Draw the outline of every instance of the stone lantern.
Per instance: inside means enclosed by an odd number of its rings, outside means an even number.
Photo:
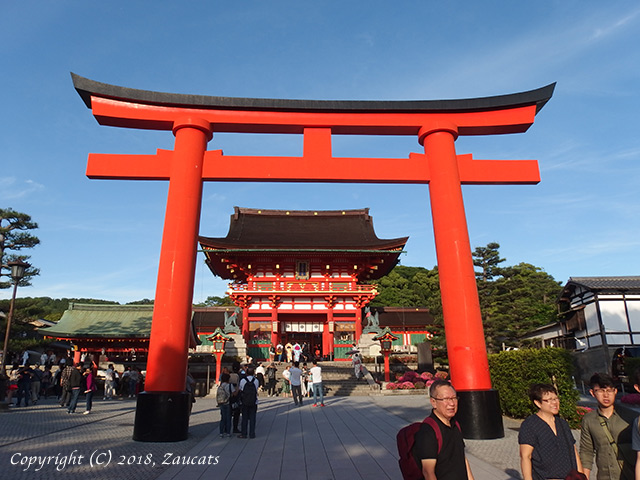
[[[373,337],[372,340],[376,341],[380,341],[381,347],[381,352],[384,356],[384,362],[385,382],[390,382],[390,375],[389,354],[391,353],[393,341],[397,340],[400,338],[392,333],[388,326],[379,334]]]

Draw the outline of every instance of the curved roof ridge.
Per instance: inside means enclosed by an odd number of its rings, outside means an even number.
[[[234,214],[253,215],[265,215],[280,216],[284,215],[297,216],[329,216],[334,215],[338,216],[342,215],[369,216],[369,208],[367,207],[359,209],[324,210],[301,210],[279,209],[273,209],[251,208],[234,206]]]
[[[312,210],[276,210],[246,209],[236,206],[230,218],[229,231],[225,237],[199,237],[199,241],[203,247],[219,249],[363,249],[371,250],[382,249],[402,249],[408,238],[380,239],[374,230],[373,221],[368,208],[353,210],[316,211]]]
[[[71,72],[74,86],[88,108],[91,108],[91,96],[130,101],[152,105],[207,109],[261,110],[286,111],[376,112],[396,113],[401,112],[423,113],[454,112],[468,112],[509,108],[532,105],[536,104],[536,113],[545,105],[552,96],[556,82],[534,90],[503,95],[462,99],[430,100],[316,100],[228,97],[171,93],[143,90],[107,84],[88,79]]]

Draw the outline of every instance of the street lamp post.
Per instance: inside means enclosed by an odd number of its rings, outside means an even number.
[[[16,260],[7,263],[11,270],[10,275],[13,281],[13,289],[9,312],[7,318],[7,322],[0,370],[0,391],[3,403],[6,396],[7,382],[8,377],[5,370],[8,351],[8,345],[16,295],[19,282],[24,278],[26,270],[31,265],[20,260]]]

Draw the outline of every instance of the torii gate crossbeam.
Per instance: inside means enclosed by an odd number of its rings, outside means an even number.
[[[160,150],[154,155],[89,154],[87,174],[90,178],[148,180],[170,180],[150,342],[145,391],[138,398],[133,439],[144,441],[178,441],[188,436],[188,405],[184,396],[188,339],[203,181],[257,181],[387,183],[428,183],[429,189],[452,382],[460,394],[459,420],[467,438],[496,438],[504,436],[497,392],[492,390],[461,187],[462,184],[530,184],[540,182],[537,161],[473,160],[471,155],[456,155],[455,140],[460,135],[488,135],[525,132],[533,123],[536,114],[552,96],[555,83],[537,90],[502,96],[471,99],[430,101],[314,101],[213,97],[149,92],[99,83],[72,74],[74,86],[101,125],[174,131],[175,141],[174,151]],[[219,150],[205,150],[215,132],[303,134],[303,155],[299,157],[226,156]],[[424,147],[424,154],[411,153],[407,158],[345,158],[332,156],[331,135],[414,135]]]

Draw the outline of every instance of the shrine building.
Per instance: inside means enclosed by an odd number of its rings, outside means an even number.
[[[306,342],[314,353],[318,349],[323,356],[339,359],[359,341],[363,331],[363,310],[378,293],[375,285],[370,283],[389,273],[397,263],[408,238],[380,239],[376,236],[369,209],[326,211],[295,211],[254,209],[235,207],[227,236],[222,238],[198,237],[206,258],[206,262],[213,274],[231,281],[228,294],[243,313],[237,322],[253,358],[267,358],[270,345]]]

